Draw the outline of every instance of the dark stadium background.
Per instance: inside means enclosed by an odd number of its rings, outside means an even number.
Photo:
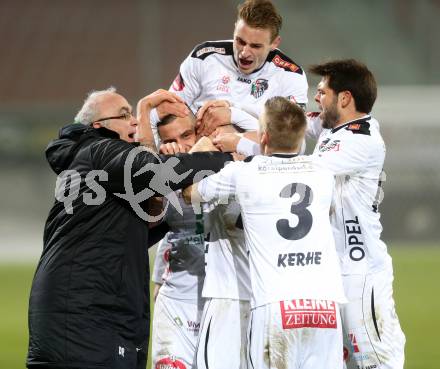
[[[176,74],[180,63],[197,43],[207,40],[227,39],[232,37],[237,1],[118,0],[0,0],[0,298],[0,367],[6,369],[23,368],[27,343],[26,309],[30,283],[42,246],[42,229],[49,208],[53,200],[55,177],[46,164],[43,149],[63,124],[70,123],[88,91],[114,86],[135,105],[137,99],[161,87],[167,89]],[[440,278],[440,167],[439,163],[440,121],[438,110],[440,99],[440,22],[440,0],[334,1],[274,0],[284,19],[281,48],[303,67],[332,58],[353,57],[364,61],[375,73],[379,86],[379,96],[373,113],[379,120],[387,148],[385,194],[381,210],[384,229],[383,236],[395,260],[395,289],[397,308],[407,339],[407,368],[439,368],[440,354],[435,333],[440,330],[438,285]],[[313,94],[318,80],[309,77],[309,109],[314,109]]]

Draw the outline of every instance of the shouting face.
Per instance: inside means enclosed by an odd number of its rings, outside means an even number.
[[[235,27],[233,47],[234,49],[234,57],[240,71],[245,74],[249,74],[260,68],[263,64],[268,56],[269,52],[277,48],[280,42],[280,38],[278,35],[273,41],[270,29],[258,28],[249,27],[243,20],[238,20]]]
[[[340,115],[338,109],[338,96],[328,85],[328,81],[325,76],[319,83],[317,87],[317,92],[315,96],[315,100],[318,104],[321,112],[319,117],[321,118],[323,128],[330,129],[336,127],[340,119]]]
[[[104,127],[119,134],[120,138],[121,139],[128,142],[134,142],[135,140],[136,128],[138,124],[137,120],[133,115],[132,108],[125,98],[117,93],[110,92],[98,98],[97,99],[96,103],[99,109],[99,115],[93,124],[94,128]]]

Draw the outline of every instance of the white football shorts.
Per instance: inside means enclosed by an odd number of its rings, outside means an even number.
[[[195,353],[200,327],[200,320],[203,312],[202,305],[196,301],[188,300],[179,300],[170,298],[164,295],[159,292],[155,303],[152,328],[152,369],[167,369],[171,367],[181,369],[191,369],[194,363]]]
[[[395,309],[393,294],[393,277],[392,268],[383,271],[366,275],[353,275],[343,276],[344,288],[349,303],[341,306],[341,314],[344,338],[344,358],[348,369],[403,369],[405,338],[401,328]]]
[[[200,333],[197,350],[196,369],[246,369],[247,333],[250,310],[249,301],[230,299],[211,298],[206,300],[202,317]]]
[[[249,347],[248,358],[248,369],[341,369],[343,365],[343,355],[342,332],[338,303],[325,300],[296,299],[267,304],[253,309],[252,308],[248,336]]]

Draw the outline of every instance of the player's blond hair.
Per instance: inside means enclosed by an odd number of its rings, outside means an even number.
[[[297,151],[301,146],[304,136],[307,123],[304,111],[296,104],[283,97],[278,96],[266,100],[263,116],[260,120],[260,131],[267,133],[269,140],[268,145],[274,151],[278,150],[282,152]]]
[[[248,0],[238,6],[238,15],[237,20],[242,20],[249,26],[255,28],[270,29],[271,33],[271,41],[273,41],[279,34],[282,24],[282,18],[271,1],[267,0]]]

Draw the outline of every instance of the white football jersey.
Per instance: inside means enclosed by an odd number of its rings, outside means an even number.
[[[233,56],[233,40],[224,40],[220,41],[209,41],[196,46],[186,59],[181,64],[179,72],[169,90],[182,97],[194,113],[208,100],[218,99],[230,101],[231,106],[231,122],[246,130],[258,130],[258,122],[254,115],[245,112],[251,107],[261,106],[255,111],[260,111],[266,101],[270,98],[276,96],[283,96],[304,107],[308,100],[307,96],[308,86],[306,75],[303,69],[278,49],[271,51],[263,65],[251,74],[243,74],[237,66]],[[155,109],[151,116],[153,127],[157,123],[158,119]]]
[[[245,241],[239,205],[235,201],[231,201],[227,204],[223,204],[211,203],[204,207],[205,228],[207,233],[207,242],[205,258],[206,265],[205,270],[206,273],[202,296],[205,298],[224,298],[249,301],[251,296],[251,288],[249,270],[249,263]]]
[[[229,164],[218,173],[206,178],[199,183],[198,190],[205,202],[215,199],[226,201],[233,194],[241,207],[246,243],[249,250],[250,271],[252,288],[251,306],[255,307],[282,300],[297,299],[318,299],[345,302],[340,270],[329,218],[329,214],[334,186],[334,179],[332,173],[319,167],[311,157],[275,154],[271,156],[257,156],[243,162],[234,162]]]
[[[304,70],[278,49],[270,52],[264,64],[257,70],[250,74],[243,74],[237,66],[233,54],[233,40],[228,40],[206,42],[198,45],[184,61],[181,65],[179,73],[170,90],[180,95],[195,111],[202,106],[205,101],[215,99],[222,99],[247,105],[252,105],[256,104],[263,105],[270,97],[277,96],[289,97],[292,101],[306,105],[308,85]]]
[[[383,197],[382,182],[386,179],[383,170],[385,155],[385,145],[380,133],[378,121],[368,116],[346,123],[334,129],[322,129],[318,113],[309,115],[309,134],[313,136],[320,135],[314,153],[323,166],[334,172],[336,176],[335,205],[331,218],[336,245],[341,261],[343,274],[366,274],[381,270],[391,265],[391,259],[387,251],[386,245],[380,239],[382,229],[378,207]]]
[[[160,241],[156,255],[152,277],[154,282],[163,284],[161,288],[161,293],[170,298],[182,300],[196,300],[200,298],[204,280],[204,252],[205,248],[203,219],[201,215],[195,215],[192,205],[187,205],[182,198],[181,191],[176,191],[183,214],[182,216],[169,202],[165,219],[170,227],[170,232]],[[169,265],[169,255],[172,247],[179,247],[182,261],[181,265],[174,267]]]

